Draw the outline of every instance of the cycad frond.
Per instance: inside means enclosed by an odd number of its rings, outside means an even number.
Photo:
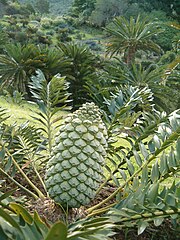
[[[89,81],[92,85],[92,83],[97,76],[96,73],[96,68],[95,66],[96,62],[96,58],[92,53],[87,47],[88,46],[73,43],[65,44],[61,43],[59,46],[60,50],[62,51],[63,55],[71,61],[70,69],[70,73],[67,77],[67,81],[70,83],[69,88],[69,92],[71,93],[71,97],[73,106],[73,110],[75,110],[82,104],[88,101],[89,100],[88,91],[86,90],[86,86]]]
[[[127,147],[121,145],[121,140],[119,140],[119,146],[115,145],[114,154],[109,155],[108,159],[113,159],[114,171],[113,173],[111,168],[110,178],[106,181],[112,180],[116,187],[116,190],[105,200],[89,209],[88,212],[90,212],[89,216],[95,215],[107,211],[107,207],[101,208],[102,205],[108,202],[111,198],[116,197],[115,207],[110,210],[109,214],[115,222],[119,222],[120,227],[130,226],[138,225],[140,234],[143,220],[146,224],[143,230],[148,226],[148,222],[162,223],[159,218],[163,219],[171,216],[177,219],[179,214],[180,199],[179,196],[179,185],[178,181],[173,183],[168,187],[165,181],[171,177],[177,176],[177,180],[180,170],[180,118],[179,111],[176,111],[168,116],[163,115],[156,119],[152,116],[150,121],[149,117],[142,118],[138,125],[134,134],[129,134],[125,137],[119,137],[125,140],[129,143]],[[117,139],[116,135],[114,133],[115,139]]]
[[[45,134],[47,138],[48,142],[48,150],[50,154],[51,150],[51,146],[52,146],[55,125],[54,125],[57,121],[61,119],[62,118],[58,116],[54,117],[58,112],[66,107],[67,101],[69,94],[67,93],[68,85],[65,79],[65,77],[61,77],[60,74],[55,75],[48,83],[44,75],[41,70],[37,70],[36,72],[37,76],[32,76],[31,81],[29,85],[32,95],[35,101],[38,105],[40,112],[36,111],[36,116],[33,116],[34,119],[38,121],[41,125],[41,129]]]
[[[27,91],[27,85],[29,81],[30,76],[34,73],[36,68],[41,68],[43,65],[43,60],[42,62],[43,57],[39,51],[38,47],[31,45],[23,46],[19,44],[16,45],[10,44],[6,46],[6,54],[2,55],[1,53],[0,58],[0,75],[1,75],[0,79],[2,86],[7,86],[5,87],[11,86],[23,93]]]

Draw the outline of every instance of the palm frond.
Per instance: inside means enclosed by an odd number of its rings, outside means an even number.
[[[73,109],[73,110],[77,109],[80,105],[90,100],[89,99],[88,93],[86,89],[86,85],[90,82],[91,85],[93,83],[95,78],[97,77],[95,63],[96,65],[96,58],[92,53],[87,47],[88,46],[73,43],[65,44],[62,43],[58,45],[61,51],[62,51],[63,55],[71,61],[70,69],[70,73],[67,77],[67,81],[69,82],[69,91],[71,94],[70,99],[72,99]]]

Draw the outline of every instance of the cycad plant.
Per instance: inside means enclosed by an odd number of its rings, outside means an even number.
[[[50,82],[53,76],[59,73],[64,76],[66,75],[69,76],[70,69],[69,64],[70,66],[70,61],[64,56],[60,50],[54,47],[50,48],[46,47],[37,46],[33,44],[28,44],[24,45],[18,44],[10,44],[5,46],[3,54],[0,54],[0,72],[1,78],[0,76],[1,87],[11,88],[9,89],[17,90],[22,93],[28,95],[28,98],[32,98],[31,97],[29,86],[29,83],[32,76],[35,75],[36,70],[41,69],[46,77],[47,82]]]
[[[107,49],[107,53],[111,55],[124,53],[124,60],[129,66],[135,59],[135,54],[140,50],[147,52],[147,51],[151,51],[159,54],[162,50],[161,49],[151,38],[156,34],[160,33],[161,31],[157,23],[149,21],[147,18],[143,18],[139,16],[135,19],[132,17],[128,20],[124,17],[120,16],[122,17],[117,17],[114,19],[112,27],[108,27],[105,29],[109,36],[108,44]]]
[[[135,97],[126,103],[126,107],[121,107],[122,97],[117,99],[117,94],[111,101],[107,101],[108,108],[111,113],[111,120],[108,125],[108,130],[109,142],[106,168],[110,175],[101,186],[103,188],[107,182],[114,184],[115,188],[113,193],[101,202],[87,210],[90,216],[106,213],[112,220],[116,222],[119,228],[129,227],[137,226],[140,235],[153,220],[156,227],[162,223],[164,219],[170,216],[178,221],[180,201],[178,175],[179,177],[180,151],[180,118],[179,111],[174,112],[168,116],[165,113],[161,114],[153,109],[153,104],[151,110],[154,113],[141,112],[141,115],[135,118],[131,127],[123,127],[123,114],[125,118],[129,109],[133,110],[138,101],[143,102],[143,98],[139,98]],[[104,205],[114,198],[114,203],[107,206]],[[170,184],[167,185],[167,179],[172,179]],[[141,92],[138,97],[142,96]]]
[[[6,88],[10,86],[14,89],[15,89],[23,93],[27,93],[27,86],[29,82],[30,78],[30,76],[34,74],[36,69],[42,67],[43,65],[43,57],[40,52],[37,46],[30,44],[22,46],[21,44],[10,44],[6,46],[5,47],[4,54],[0,54],[0,75],[1,75],[0,79],[1,87],[6,87]]]
[[[93,239],[97,240],[102,239],[107,240],[111,239],[109,237],[114,235],[113,228],[114,225],[109,220],[109,218],[101,217],[94,219],[88,219],[86,218],[82,220],[76,221],[76,223],[73,223],[68,226],[61,221],[54,223],[55,224],[47,222],[47,219],[42,218],[36,211],[33,215],[28,211],[21,205],[11,201],[15,200],[10,197],[13,191],[9,191],[4,194],[0,192],[0,206],[1,204],[0,213],[1,221],[0,232],[1,240],[12,240],[16,239],[21,240],[31,240],[29,239],[38,240],[75,240],[83,238],[85,240]]]
[[[35,127],[29,126],[27,122],[19,126],[15,123],[11,126],[5,124],[4,121],[8,116],[5,110],[1,109],[0,113],[1,117],[0,136],[1,141],[0,146],[0,177],[4,180],[5,184],[5,188],[6,192],[8,188],[6,184],[9,180],[11,184],[14,184],[25,193],[35,199],[41,198],[45,198],[46,194],[45,186],[42,179],[41,175],[39,173],[39,168],[36,163],[36,161],[39,157],[40,154],[45,147],[43,141],[43,137],[39,131]],[[40,182],[42,185],[43,190],[38,189],[38,188],[33,180]],[[23,181],[19,181],[22,177]],[[1,192],[2,190],[4,187],[1,187]],[[21,176],[20,178],[17,176]]]
[[[154,98],[154,102],[156,109],[170,113],[171,109],[175,110],[175,104],[176,100],[174,95],[173,86],[173,82],[167,79],[166,83],[164,80],[166,69],[164,66],[154,65],[156,64],[150,65],[146,68],[140,63],[138,64],[133,64],[129,67],[117,58],[116,57],[115,61],[105,66],[106,75],[104,75],[109,81],[113,81],[113,85],[123,89],[125,85],[126,86],[131,86],[135,87],[136,86],[141,89],[148,87],[152,91]],[[178,80],[177,78],[176,84],[178,84]],[[170,77],[172,73],[168,76]]]
[[[43,67],[40,68],[45,76],[48,82],[52,79],[52,77],[59,73],[60,74],[63,76],[71,76],[71,71],[70,73],[71,65],[71,59],[70,59],[62,53],[62,51],[57,47],[51,47],[39,46],[40,51],[43,56],[44,56],[43,61]]]
[[[63,55],[71,61],[69,72],[66,76],[67,76],[67,79],[70,84],[69,89],[70,94],[71,92],[72,105],[72,109],[75,110],[84,103],[89,100],[88,92],[85,87],[89,81],[92,85],[95,78],[96,79],[97,77],[95,64],[96,62],[96,58],[87,47],[88,46],[72,43],[64,44],[60,43],[59,47],[63,53]]]
[[[58,125],[60,118],[57,113],[65,107],[68,96],[67,91],[67,85],[65,81],[65,78],[58,75],[54,76],[50,82],[48,83],[43,74],[39,69],[36,73],[37,75],[32,78],[30,86],[34,101],[36,102],[39,108],[33,115],[34,120],[39,123],[39,127],[31,126],[27,123],[22,124],[21,126],[17,126],[17,123],[11,126],[7,126],[4,122],[8,116],[6,118],[6,113],[3,108],[0,113],[2,123],[0,130],[1,146],[0,150],[1,160],[1,166],[0,170],[1,174],[36,199],[39,198],[44,198],[47,196],[42,174],[44,164],[50,156],[52,144],[54,139],[55,129]],[[19,173],[31,187],[32,189],[26,188],[16,177]],[[34,181],[36,179],[35,175],[43,189],[43,191],[39,190]],[[34,175],[34,179],[30,177]]]
[[[54,137],[52,136],[55,134],[58,123],[61,118],[58,114],[62,109],[65,109],[69,95],[67,91],[68,87],[69,87],[66,81],[65,77],[61,77],[60,74],[55,75],[52,79],[48,82],[43,73],[41,70],[37,70],[35,75],[31,77],[31,82],[30,80],[29,86],[32,96],[33,101],[38,105],[39,109],[39,111],[34,112],[36,116],[33,116],[34,119],[40,123],[40,130],[46,135],[44,135],[47,142],[47,150],[49,156],[51,153],[53,141]]]

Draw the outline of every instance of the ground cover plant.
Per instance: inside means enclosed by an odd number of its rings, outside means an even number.
[[[117,11],[109,5],[103,6],[101,1],[74,1],[71,11],[67,16],[51,16],[49,2],[45,1],[43,12],[36,13],[41,1],[34,2],[22,18],[24,5],[17,2],[0,1],[4,11],[11,11],[11,16],[4,16],[1,23],[0,48],[0,202],[0,239],[63,239],[79,240],[86,239],[179,239],[180,193],[179,189],[180,153],[179,66],[178,22],[167,22],[168,34],[172,35],[173,43],[164,44],[162,37],[163,26],[162,22],[146,19],[143,15],[147,12],[144,1],[124,1],[113,1],[114,5],[125,4],[123,8]],[[156,4],[153,0],[152,10],[146,2],[149,13],[166,21],[169,9],[167,3]],[[176,13],[178,9],[174,0],[171,14],[167,21],[177,21]],[[97,19],[97,11],[107,11],[106,19]],[[135,9],[142,14],[128,15],[127,6],[131,9]],[[92,36],[98,32],[98,38]],[[163,13],[158,12],[160,7]]]

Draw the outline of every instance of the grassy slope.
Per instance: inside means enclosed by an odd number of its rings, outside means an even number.
[[[6,121],[7,124],[13,124],[14,122],[18,122],[16,123],[20,124],[24,122],[29,121],[33,124],[35,123],[32,118],[31,116],[33,110],[37,110],[37,108],[34,103],[22,102],[21,104],[17,104],[12,102],[12,99],[7,99],[1,96],[0,97],[0,107],[4,108],[8,110],[8,115],[10,116]]]

